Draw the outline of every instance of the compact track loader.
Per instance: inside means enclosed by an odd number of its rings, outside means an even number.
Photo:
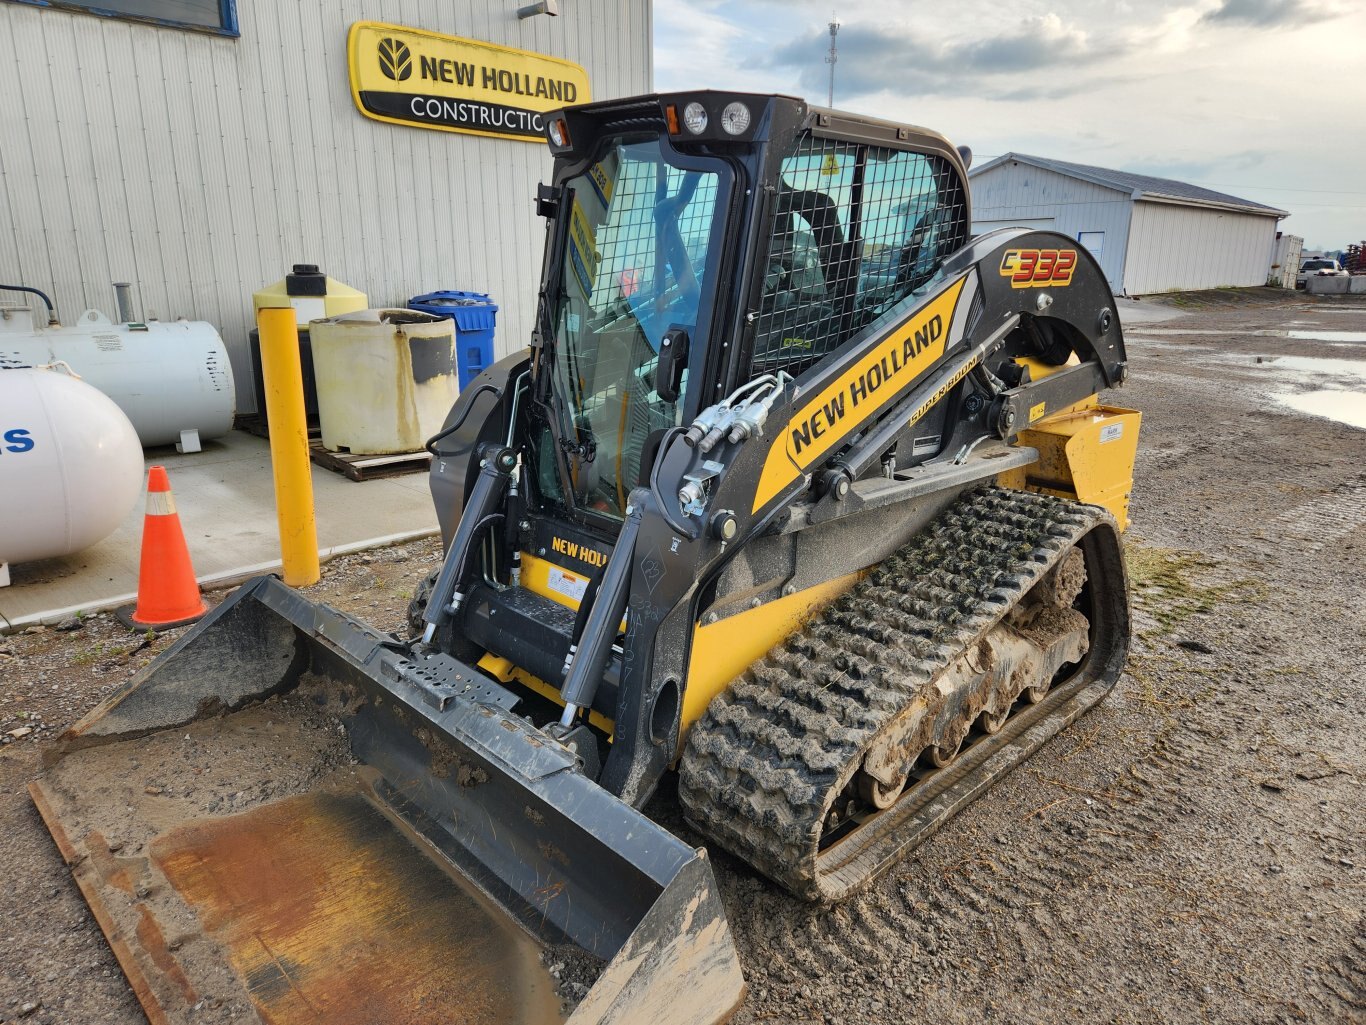
[[[1127,373],[1121,327],[1097,262],[1069,236],[1011,228],[971,237],[966,155],[926,130],[812,107],[789,97],[695,92],[594,103],[546,117],[555,177],[536,196],[548,233],[532,344],[489,368],[462,393],[432,448],[431,486],[446,546],[443,567],[417,587],[408,637],[385,635],[266,576],[247,583],[66,735],[33,796],[154,1023],[257,1019],[268,1023],[719,1022],[739,1004],[745,986],[708,857],[640,811],[672,769],[690,827],[804,899],[833,902],[860,889],[1106,693],[1122,670],[1130,631],[1122,542],[1140,414],[1100,403]]]

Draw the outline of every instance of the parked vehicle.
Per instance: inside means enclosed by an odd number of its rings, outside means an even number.
[[[1312,275],[1321,276],[1349,276],[1349,272],[1341,268],[1336,259],[1328,258],[1311,258],[1304,261],[1296,278],[1296,288],[1305,288],[1307,278]]]

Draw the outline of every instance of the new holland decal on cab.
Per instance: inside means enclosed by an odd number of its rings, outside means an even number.
[[[755,495],[753,509],[756,513],[797,479],[823,455],[892,402],[942,357],[956,306],[965,282],[962,278],[872,347],[860,360],[796,411],[768,452]]]
[[[1048,286],[1063,287],[1070,285],[1077,260],[1077,251],[1073,249],[1049,249],[1024,248],[1006,250],[1000,266],[1000,275],[1009,279],[1013,289]]]

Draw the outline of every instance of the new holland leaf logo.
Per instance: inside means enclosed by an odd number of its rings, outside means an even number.
[[[409,47],[400,40],[392,38],[382,38],[378,44],[379,65],[382,72],[390,80],[403,81],[412,76],[412,59]]]

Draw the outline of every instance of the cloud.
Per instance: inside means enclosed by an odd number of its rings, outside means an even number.
[[[1269,9],[1239,0],[1032,0],[1023,5],[1002,5],[999,0],[957,0],[951,5],[888,0],[843,0],[835,102],[843,109],[936,128],[977,151],[979,160],[1012,150],[1175,178],[1294,211],[1281,229],[1335,246],[1366,236],[1366,201],[1332,192],[1356,188],[1343,170],[1366,162],[1366,133],[1343,129],[1343,111],[1366,110],[1366,77],[1361,76],[1361,40],[1366,39],[1366,0],[1302,0],[1268,7],[1282,22],[1261,28],[1248,15]],[[829,0],[697,0],[655,0],[659,88],[714,87],[803,95],[823,104],[826,95]],[[1308,68],[1333,86],[1334,104],[1305,105],[1303,89],[1286,88],[1285,68]],[[1024,52],[1001,55],[1016,40]],[[1049,10],[1058,17],[1022,20]]]
[[[884,25],[873,29],[856,23],[840,29],[837,91],[846,96],[888,91],[908,96],[956,94],[970,88],[975,94],[1017,99],[1058,94],[1059,80],[1032,82],[1022,78],[1036,72],[1072,69],[1118,55],[1122,47],[1117,43],[1098,42],[1052,13],[1031,17],[1002,32],[956,42],[934,42],[905,26]],[[824,60],[829,34],[819,31],[797,38],[755,62],[768,66],[799,67],[801,84],[815,95],[822,91],[828,76]]]
[[[1260,168],[1265,164],[1268,156],[1267,152],[1256,150],[1245,150],[1236,152],[1212,155],[1203,159],[1174,159],[1170,160],[1134,159],[1125,162],[1123,169],[1130,172],[1184,181],[1218,190],[1236,191],[1239,186],[1228,184],[1229,177],[1237,177],[1236,173]]]
[[[1223,0],[1220,6],[1204,16],[1203,20],[1207,22],[1260,27],[1273,27],[1302,25],[1334,18],[1343,13],[1334,5],[1323,0]]]

